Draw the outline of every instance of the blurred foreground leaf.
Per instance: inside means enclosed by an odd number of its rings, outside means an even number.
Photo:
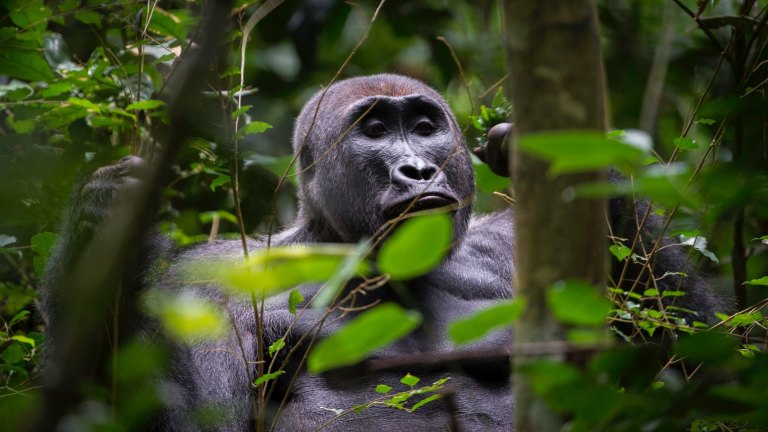
[[[407,220],[395,232],[382,246],[378,256],[378,267],[384,273],[389,274],[392,279],[400,280],[412,278],[424,274],[439,264],[449,249],[452,241],[452,219],[446,212],[415,217]]]
[[[494,305],[488,308],[479,311],[471,315],[452,322],[449,328],[449,334],[453,342],[457,344],[463,344],[481,338],[492,331],[497,330],[510,325],[517,320],[525,307],[525,301],[523,297],[518,297],[513,300]]]
[[[414,330],[421,322],[421,315],[413,311],[409,311],[394,303],[384,303],[359,315],[334,334],[320,341],[311,352],[308,359],[308,369],[310,373],[320,373],[338,367],[352,365],[361,361],[366,358],[368,354],[397,340]]]

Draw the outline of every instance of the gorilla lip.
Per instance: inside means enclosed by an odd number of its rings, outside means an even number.
[[[458,200],[454,198],[441,193],[431,192],[426,192],[421,194],[417,194],[406,199],[386,209],[384,213],[387,220],[394,219],[407,210],[407,213],[411,213],[428,210],[432,210],[452,206],[458,203]],[[455,210],[453,207],[449,210]]]

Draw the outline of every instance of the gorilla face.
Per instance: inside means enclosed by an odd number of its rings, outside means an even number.
[[[474,187],[474,177],[463,137],[445,102],[434,90],[415,80],[393,75],[380,75],[342,81],[330,87],[321,102],[319,94],[309,101],[297,121],[297,125],[311,124],[316,111],[317,122],[310,128],[297,127],[294,139],[294,148],[300,155],[302,215],[330,228],[340,241],[355,242],[364,237],[370,237],[388,220],[396,217],[406,210],[417,211],[454,205],[455,240],[462,239],[468,224]]]

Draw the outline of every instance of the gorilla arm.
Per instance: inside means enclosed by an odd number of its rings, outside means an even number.
[[[170,431],[196,430],[199,418],[208,410],[217,410],[216,416],[225,420],[217,426],[222,430],[248,430],[250,417],[249,377],[233,331],[220,339],[189,344],[183,344],[162,338],[155,320],[145,314],[139,307],[145,291],[151,286],[164,293],[197,295],[222,304],[227,307],[244,343],[252,357],[256,350],[251,327],[247,325],[249,316],[252,322],[252,312],[249,305],[227,304],[219,291],[208,287],[184,287],[178,283],[178,273],[174,266],[163,272],[153,271],[160,262],[178,262],[201,257],[232,253],[224,243],[216,243],[195,249],[179,260],[166,237],[153,233],[136,243],[141,260],[129,275],[141,291],[120,299],[120,318],[131,317],[120,329],[120,344],[138,336],[148,343],[159,343],[168,348],[167,371],[157,370],[157,377],[150,385],[155,385],[165,406],[161,413],[150,421],[152,428]],[[41,291],[40,310],[46,322],[46,332],[55,349],[58,340],[56,336],[62,322],[61,305],[70,298],[61,291],[63,282],[76,264],[81,252],[94,236],[111,236],[104,229],[104,222],[116,201],[129,199],[131,190],[142,177],[147,163],[136,157],[126,157],[114,164],[100,168],[76,189],[60,230],[60,237],[47,264]],[[55,373],[56,365],[48,364],[45,373]]]
[[[663,301],[666,306],[674,306],[692,311],[683,313],[690,325],[692,319],[712,324],[717,321],[715,313],[730,310],[728,304],[721,298],[713,293],[709,285],[693,267],[686,252],[667,238],[663,238],[655,245],[662,233],[660,217],[652,213],[649,202],[622,196],[610,198],[608,208],[608,218],[613,238],[624,239],[627,246],[632,248],[633,256],[648,257],[646,262],[641,258],[635,261],[630,256],[621,264],[612,259],[612,281],[621,288],[627,291],[636,291],[641,293],[650,288],[658,289],[659,293],[667,291],[682,291],[686,295],[663,297]],[[515,125],[509,123],[501,123],[488,130],[488,140],[486,144],[472,150],[480,159],[487,163],[493,172],[501,176],[509,176],[509,153]],[[626,180],[619,174],[611,169],[608,176],[610,182],[620,182]]]

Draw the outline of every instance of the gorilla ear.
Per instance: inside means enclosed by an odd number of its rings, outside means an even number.
[[[513,123],[501,123],[492,127],[487,134],[487,142],[483,145],[472,150],[474,154],[480,158],[483,162],[487,163],[493,172],[500,176],[509,177],[509,157],[511,145],[510,141],[513,135],[514,127]]]

